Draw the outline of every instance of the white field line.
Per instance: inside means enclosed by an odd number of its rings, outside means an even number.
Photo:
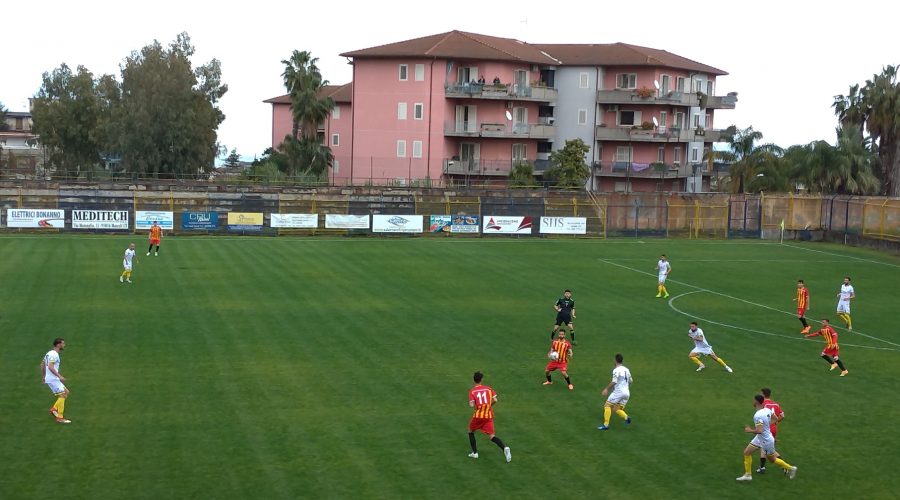
[[[757,307],[759,307],[790,316],[795,316],[794,312],[780,310],[766,305],[757,303],[744,299],[719,292],[701,287],[688,283],[676,280],[669,279],[668,282],[677,283],[704,292],[716,295]],[[604,259],[598,259],[599,261],[634,272],[651,276],[656,277],[656,273],[652,273],[638,269],[633,268]],[[900,344],[866,334],[854,329],[850,335],[857,335],[888,344],[900,348]],[[836,325],[832,325],[835,329],[846,330]]]
[[[791,244],[782,245],[794,249],[840,257],[846,259],[850,259],[863,262],[892,267],[896,268],[900,268],[900,265],[891,263],[857,257],[849,255],[833,252],[808,248]]]

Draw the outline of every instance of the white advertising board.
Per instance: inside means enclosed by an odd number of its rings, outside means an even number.
[[[424,225],[424,217],[421,215],[373,215],[372,226],[373,232],[378,233],[422,233]]]
[[[488,215],[483,217],[483,223],[482,234],[532,234],[533,218],[529,216],[496,216]]]
[[[270,226],[274,228],[289,228],[312,229],[316,229],[318,226],[318,214],[308,214],[294,213],[286,214],[270,213]]]
[[[7,227],[14,228],[64,228],[65,220],[65,211],[60,209],[7,209]]]
[[[586,234],[586,218],[582,217],[558,217],[542,216],[540,219],[540,226],[539,230],[541,234]]]

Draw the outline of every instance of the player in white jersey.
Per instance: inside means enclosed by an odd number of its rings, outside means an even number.
[[[604,405],[603,425],[598,426],[598,430],[608,430],[611,416],[613,411],[620,417],[625,420],[626,424],[631,424],[631,418],[625,413],[624,409],[630,397],[630,384],[633,380],[629,369],[623,365],[623,358],[622,354],[615,354],[615,367],[612,373],[612,381],[600,392],[604,396],[610,395]],[[612,394],[609,394],[609,388],[613,388]]]
[[[775,449],[775,441],[770,430],[771,421],[774,415],[774,411],[764,405],[765,397],[761,394],[754,396],[754,407],[756,411],[754,415],[754,427],[745,426],[744,431],[755,435],[743,452],[744,469],[745,473],[736,479],[740,481],[752,481],[751,469],[753,460],[752,455],[758,450],[762,450],[768,460],[783,468],[792,480],[797,474],[797,467],[789,464],[782,459]]]
[[[698,365],[697,372],[702,370],[706,367],[700,360],[700,355],[707,355],[724,367],[727,372],[732,373],[732,368],[728,366],[724,359],[717,356],[713,350],[712,346],[708,343],[703,331],[696,322],[691,322],[689,332],[689,337],[695,342],[695,346],[689,354],[689,358]]]
[[[849,276],[845,277],[841,286],[840,291],[837,295],[839,299],[836,310],[837,314],[843,321],[847,327],[848,330],[852,330],[852,320],[850,314],[850,301],[855,298],[855,292]]]
[[[666,289],[665,284],[668,275],[671,271],[672,267],[665,254],[662,253],[656,267],[658,274],[658,292],[656,296],[658,298],[662,297],[664,298],[668,298],[669,294]]]
[[[60,353],[65,347],[65,340],[61,338],[56,338],[53,343],[53,348],[44,357],[41,363],[41,368],[42,382],[46,384],[57,398],[54,404],[50,409],[50,414],[55,417],[58,423],[67,424],[72,422],[64,417],[65,401],[69,394],[68,390],[64,384],[65,379],[60,372]]]
[[[131,243],[125,251],[123,259],[123,265],[124,269],[120,277],[120,282],[132,283],[131,278],[133,263],[135,256],[135,244]]]

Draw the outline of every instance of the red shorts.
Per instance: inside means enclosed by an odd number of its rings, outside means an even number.
[[[485,434],[491,435],[495,434],[494,429],[494,423],[492,419],[477,418],[473,417],[469,425],[469,432],[473,432],[477,430],[481,430]]]
[[[839,347],[836,347],[832,348],[826,348],[822,351],[822,355],[827,355],[833,358],[839,356]]]
[[[799,308],[798,307],[797,312],[798,317],[804,317],[805,315],[806,309],[804,308]]]
[[[546,366],[545,371],[554,371],[558,369],[562,371],[567,371],[567,362],[554,361],[550,361]]]
[[[151,239],[150,242],[151,245],[159,245],[160,243],[160,239]]]

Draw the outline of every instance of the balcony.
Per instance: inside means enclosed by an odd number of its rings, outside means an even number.
[[[699,104],[701,108],[714,109],[735,109],[737,100],[737,93],[733,92],[725,96],[709,96],[705,94],[701,94],[700,100]]]
[[[612,90],[599,90],[597,94],[597,102],[601,104],[639,104],[641,105],[650,104],[672,106],[699,106],[700,99],[696,93],[690,93],[671,91],[664,94],[660,94],[654,90],[654,94],[648,97],[641,97],[635,90],[629,89],[616,89]]]
[[[465,84],[451,84],[445,85],[445,97],[450,98],[496,100],[508,100],[542,102],[555,102],[558,97],[558,90],[554,88],[513,84],[490,84],[469,83]]]
[[[593,170],[593,175],[602,177],[643,178],[672,179],[689,177],[693,175],[694,167],[689,164],[643,163],[638,163],[623,161],[619,162],[615,161],[609,162],[594,162]]]
[[[487,160],[473,159],[461,160],[454,158],[454,159],[444,159],[443,173],[446,175],[469,175],[507,177],[511,171],[513,162],[512,160]]]
[[[445,124],[444,135],[451,137],[473,137],[527,139],[553,139],[556,134],[555,126],[545,123],[519,123],[513,124],[480,122],[451,122]]]
[[[701,128],[682,130],[676,127],[657,127],[647,130],[641,128],[621,127],[611,127],[597,126],[596,140],[603,141],[638,142],[665,143],[670,142],[674,143],[683,142],[717,142],[724,139],[722,130],[706,129]]]

